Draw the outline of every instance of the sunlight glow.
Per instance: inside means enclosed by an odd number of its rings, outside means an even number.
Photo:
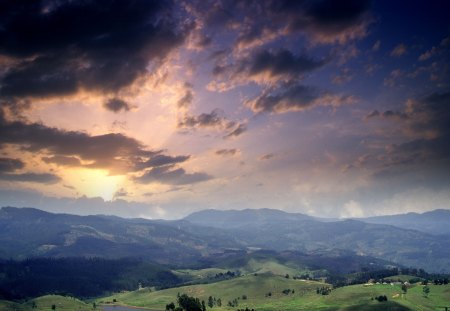
[[[81,195],[85,195],[89,197],[100,197],[107,201],[111,201],[114,197],[115,192],[120,189],[125,181],[125,176],[123,175],[110,176],[106,170],[96,169],[72,169],[65,172],[68,180],[71,180],[73,185]]]

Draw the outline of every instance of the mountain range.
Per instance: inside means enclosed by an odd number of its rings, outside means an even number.
[[[374,257],[401,265],[422,268],[430,272],[450,272],[450,241],[448,229],[445,224],[450,225],[450,211],[440,210],[423,214],[410,214],[360,219],[333,220],[316,218],[302,214],[269,209],[249,210],[206,210],[194,213],[182,219],[173,221],[138,219],[126,219],[113,216],[80,216],[64,214],[54,214],[31,208],[3,207],[0,211],[0,257],[18,259],[40,256],[49,257],[95,257],[112,258],[135,257],[149,259],[155,262],[174,265],[192,264],[231,250],[241,250],[246,251],[260,249],[279,251],[296,251],[304,253],[332,253],[336,251],[348,251],[360,256]],[[433,216],[438,218],[437,225],[433,227]]]

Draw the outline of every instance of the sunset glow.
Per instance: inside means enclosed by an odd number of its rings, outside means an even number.
[[[330,217],[355,217],[449,208],[450,178],[450,41],[449,6],[446,1],[278,1],[106,1],[108,5],[93,1],[36,1],[20,6],[8,1],[0,9],[0,205],[31,206],[49,210],[86,214],[112,213],[127,217],[138,216],[176,218],[204,208],[228,209],[271,208]],[[121,208],[111,209],[108,204],[118,203]]]

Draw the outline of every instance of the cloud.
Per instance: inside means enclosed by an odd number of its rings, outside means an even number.
[[[6,158],[0,158],[0,174],[2,173],[15,171],[16,170],[21,169],[26,165],[20,159]]]
[[[389,76],[385,78],[383,83],[384,83],[385,86],[394,87],[397,85],[399,79],[403,77],[404,76],[404,72],[403,71],[399,69],[395,69],[390,72]]]
[[[239,152],[239,151],[240,150],[232,148],[234,149],[220,149],[215,152],[216,155],[227,156],[233,156]]]
[[[408,50],[406,45],[402,43],[400,44],[399,44],[391,51],[390,55],[394,57],[400,57],[406,54]]]
[[[195,116],[186,114],[178,123],[178,128],[196,128],[211,127],[228,128],[233,126],[235,122],[227,120],[223,117],[219,115],[223,112],[217,108],[210,113],[203,113],[199,115]]]
[[[435,56],[444,52],[450,47],[450,37],[447,37],[443,39],[438,46],[434,46],[430,49],[421,54],[418,59],[420,61],[425,61]]]
[[[268,153],[270,154],[265,154],[260,157],[259,156],[259,160],[265,161],[263,160],[268,160],[272,159],[275,155],[272,153]]]
[[[179,156],[164,155],[161,151],[152,151],[138,141],[122,134],[113,133],[93,136],[83,132],[61,130],[36,123],[27,123],[23,121],[15,121],[9,122],[4,119],[0,109],[0,148],[5,144],[11,144],[19,146],[22,150],[45,155],[41,159],[47,163],[52,163],[62,166],[79,166],[87,168],[99,168],[106,169],[112,174],[125,174],[131,172],[136,172],[147,168],[165,165],[182,163],[191,157],[187,155]],[[10,162],[10,166],[18,165],[18,162]],[[30,175],[29,179],[38,177]],[[8,165],[5,159],[4,166]],[[19,177],[9,177],[14,178],[19,179]]]
[[[173,185],[180,185],[191,184],[205,181],[209,180],[213,177],[204,173],[188,173],[182,168],[176,168],[172,165],[165,165],[167,166],[156,167],[146,171],[144,174],[134,179],[136,182],[145,184],[157,182],[158,183]]]
[[[247,84],[251,81],[260,84],[274,84],[280,82],[296,81],[303,79],[305,73],[318,69],[328,62],[325,60],[315,60],[305,55],[294,55],[291,51],[284,49],[275,51],[262,50],[242,59],[238,60],[235,64],[221,65],[216,65],[212,72],[216,80],[211,82],[207,87],[212,90],[223,91],[242,84]]]
[[[332,0],[310,1],[274,0],[262,0],[260,1],[190,1],[186,5],[197,25],[201,25],[201,30],[205,33],[220,33],[233,34],[234,42],[232,49],[234,54],[244,53],[250,49],[266,45],[293,35],[302,35],[312,44],[345,44],[350,41],[362,38],[367,35],[367,28],[374,20],[370,14],[371,0],[363,0],[337,1]]]
[[[344,68],[340,70],[340,74],[333,77],[332,82],[334,84],[338,84],[338,85],[346,83],[352,80],[354,76],[351,71],[350,68]]]
[[[188,83],[185,83],[184,86],[184,93],[182,97],[177,101],[177,107],[180,108],[185,108],[191,105],[194,99],[194,94],[192,89],[192,85]]]
[[[277,3],[281,12],[285,13],[288,23],[288,29],[292,31],[302,31],[306,30],[315,42],[322,43],[331,43],[338,42],[342,44],[352,40],[364,37],[367,33],[367,27],[372,21],[368,14],[371,1],[361,1],[357,0],[345,1],[339,1],[329,0],[306,2],[305,3],[285,0]]]
[[[115,92],[130,85],[140,77],[146,74],[149,62],[162,60],[175,48],[183,42],[186,32],[171,15],[171,2],[149,1],[141,0],[129,2],[106,0],[100,1],[61,1],[57,2],[37,1],[21,3],[10,1],[3,3],[0,12],[1,25],[0,30],[0,55],[16,59],[0,78],[0,91],[3,98],[45,97],[70,95],[82,90],[88,91]]]
[[[398,119],[403,120],[408,118],[408,116],[405,112],[390,110],[385,111],[381,113],[377,110],[373,110],[373,111],[366,115],[364,119],[368,120],[369,119],[378,117],[382,118],[391,119]]]
[[[381,45],[381,41],[379,40],[377,40],[372,47],[372,50],[376,52],[377,51],[379,50]]]
[[[36,183],[51,184],[59,182],[60,178],[56,175],[47,173],[34,173],[30,172],[20,173],[11,173],[17,170],[23,169],[25,167],[25,163],[21,159],[7,158],[0,158],[0,180],[12,182],[29,182]]]
[[[225,139],[233,137],[241,136],[240,135],[247,131],[247,125],[242,123],[243,124],[239,124],[235,129],[234,128],[231,132],[224,136]]]
[[[391,121],[397,126],[396,131],[403,136],[403,141],[392,144],[388,144],[385,148],[385,154],[381,155],[377,157],[381,166],[379,170],[373,175],[378,178],[384,178],[401,173],[395,167],[404,166],[411,166],[413,170],[420,171],[418,167],[427,166],[438,166],[440,171],[450,170],[450,125],[448,121],[450,118],[450,93],[433,93],[428,96],[420,99],[406,101],[403,111],[395,111],[389,110],[382,113],[375,111],[369,113],[366,119],[372,119],[383,118]]]
[[[140,170],[151,167],[158,167],[167,165],[171,165],[184,162],[188,160],[191,156],[169,156],[161,154],[157,154],[153,156],[148,160],[144,162],[138,162],[136,165],[139,170]]]
[[[293,85],[289,85],[274,93],[267,91],[255,98],[244,103],[252,110],[257,113],[262,112],[284,113],[290,111],[300,111],[308,109],[318,105],[338,107],[347,104],[351,104],[357,101],[353,96],[336,95],[330,94],[319,90],[313,87],[304,86],[299,84],[295,84]]]
[[[52,184],[56,183],[60,181],[60,179],[57,175],[46,173],[27,173],[15,174],[3,173],[1,174],[0,175],[0,180],[8,181],[13,182],[30,182],[35,183]]]
[[[62,166],[71,166],[75,167],[78,166],[82,166],[82,164],[79,158],[72,156],[66,156],[59,155],[55,156],[47,157],[42,157],[42,160],[46,163],[51,163],[56,164]]]
[[[122,197],[125,197],[129,195],[129,193],[123,188],[121,188],[115,192],[113,196],[113,200],[116,200]]]
[[[242,72],[246,72],[249,77],[263,76],[267,76],[268,78],[283,77],[283,79],[291,80],[295,79],[302,74],[316,69],[322,66],[326,63],[324,60],[318,61],[303,55],[295,55],[289,50],[282,49],[276,52],[272,52],[265,50],[259,52],[254,55],[252,59],[245,61],[238,65],[238,73]]]
[[[246,131],[246,123],[238,123],[238,122],[229,120],[223,116],[223,111],[219,109],[215,109],[210,113],[203,113],[199,115],[192,115],[186,114],[178,120],[178,128],[185,129],[202,129],[211,128],[216,130],[229,132],[223,138],[227,138],[239,135]]]
[[[119,98],[111,98],[105,102],[103,106],[108,110],[109,110],[116,113],[121,111],[121,110],[125,111],[129,111],[131,109],[130,108],[129,104],[125,101]]]

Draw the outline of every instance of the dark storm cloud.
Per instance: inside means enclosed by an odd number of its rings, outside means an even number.
[[[313,87],[304,86],[299,84],[287,84],[273,90],[267,90],[257,97],[244,103],[256,113],[263,112],[267,112],[282,113],[290,111],[300,111],[308,109],[315,106],[328,106],[337,107],[348,104],[352,104],[356,101],[355,97],[347,95],[338,95],[323,91]]]
[[[332,43],[336,42],[343,43],[353,39],[360,38],[366,35],[366,29],[371,20],[369,16],[370,0],[356,0],[344,1],[330,0],[308,1],[282,0],[267,0],[263,1],[228,1],[216,2],[192,1],[189,5],[194,15],[206,25],[205,29],[220,28],[229,30],[240,29],[235,44],[235,48],[242,49],[256,47],[284,36],[296,33],[306,34],[313,42],[322,43]]]
[[[6,143],[19,145],[24,149],[32,152],[45,151],[57,156],[71,157],[75,156],[87,161],[93,161],[91,166],[95,167],[112,168],[116,164],[120,167],[126,164],[129,157],[134,156],[148,156],[153,155],[153,152],[145,150],[143,145],[133,139],[121,134],[110,134],[91,136],[82,132],[60,130],[36,123],[27,123],[20,121],[7,122],[6,120],[0,118],[0,144]],[[53,162],[57,161],[61,162],[62,158],[55,158]]]
[[[57,175],[46,173],[27,173],[15,174],[3,173],[5,174],[0,174],[0,180],[15,182],[31,182],[35,183],[52,184],[56,183],[60,181],[60,179]]]
[[[136,182],[145,184],[150,183],[157,182],[165,184],[174,185],[180,185],[196,183],[209,180],[213,177],[209,175],[204,173],[188,173],[182,168],[176,168],[172,165],[168,165],[166,166],[156,167],[149,170],[145,172],[142,176],[135,178]]]
[[[16,171],[14,170],[22,169],[25,165],[20,159],[6,158],[0,158],[0,174],[2,173]]]
[[[146,147],[136,140],[121,134],[109,134],[92,136],[82,132],[66,131],[36,123],[28,123],[20,121],[7,122],[0,113],[0,147],[5,144],[12,144],[20,146],[23,150],[52,155],[41,158],[45,163],[52,163],[62,166],[77,166],[91,168],[100,168],[107,169],[112,173],[117,173],[121,174],[140,171],[147,168],[172,167],[177,164],[187,161],[190,155],[176,156],[163,155],[162,151],[149,151]],[[36,181],[41,180],[48,183],[57,180],[49,175],[35,174],[27,174],[15,175],[3,175],[2,179],[13,181]],[[177,168],[167,173],[172,183],[177,183],[176,178],[180,177],[180,183],[187,183],[191,180],[195,181],[208,175],[201,173],[189,174]],[[21,168],[19,160],[3,158],[0,162],[3,172],[8,172],[15,168]],[[158,171],[154,171],[150,176],[154,175]],[[84,165],[80,160],[86,161]]]
[[[7,158],[0,158],[0,180],[14,182],[30,182],[37,183],[52,184],[61,180],[57,175],[46,173],[34,173],[30,172],[22,173],[11,173],[17,170],[21,169],[25,167],[25,163],[19,159]]]
[[[292,79],[302,73],[316,69],[324,65],[325,61],[317,61],[303,55],[295,55],[290,51],[284,49],[276,52],[272,52],[264,50],[257,53],[250,62],[242,64],[240,71],[248,71],[249,75],[251,76],[265,73],[272,76],[286,75]]]
[[[314,100],[318,98],[319,95],[316,89],[300,85],[296,85],[276,94],[266,93],[262,94],[252,101],[248,102],[248,106],[255,112],[284,112],[290,110],[301,110],[313,105]]]
[[[163,58],[174,48],[182,43],[186,34],[173,20],[170,13],[172,6],[170,1],[124,1],[103,0],[95,1],[3,1],[0,5],[0,54],[15,59],[0,78],[1,92],[3,97],[10,98],[56,96],[72,94],[81,89],[107,92],[115,91],[129,85],[146,72],[146,67],[150,61]]]
[[[290,50],[282,49],[277,51],[261,50],[242,59],[238,60],[235,64],[223,65],[218,64],[213,69],[213,74],[215,78],[220,80],[232,87],[239,84],[246,84],[250,81],[264,84],[271,83],[276,83],[282,81],[288,81],[301,80],[305,73],[315,70],[326,64],[327,60],[315,60],[305,55],[295,55]]]
[[[106,109],[116,113],[122,110],[124,111],[128,111],[131,109],[130,108],[129,104],[125,101],[119,98],[114,98],[107,100],[104,104],[104,108],[106,108]]]
[[[304,2],[306,7],[300,8],[299,1],[286,0],[281,2],[275,1],[275,7],[279,7],[279,11],[289,16],[289,24],[288,28],[294,31],[298,31],[306,28],[315,35],[323,39],[337,37],[339,42],[344,40],[339,37],[346,34],[350,38],[359,35],[351,32],[359,31],[358,26],[364,25],[367,20],[367,14],[370,8],[371,0],[354,0],[346,1],[330,0],[312,1]],[[304,12],[299,11],[304,9]]]

